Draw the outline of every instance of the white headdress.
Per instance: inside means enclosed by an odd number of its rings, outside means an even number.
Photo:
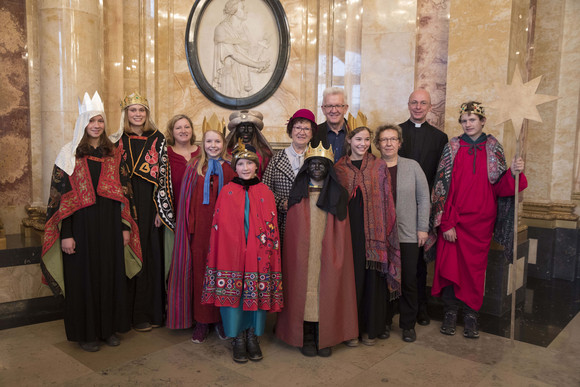
[[[91,118],[100,115],[106,120],[103,103],[98,93],[96,91],[91,99],[86,91],[82,103],[79,98],[78,104],[79,110],[79,115],[76,121],[72,142],[70,142],[63,146],[57,157],[55,164],[70,176],[74,171],[76,160],[76,150],[85,132],[85,130]]]

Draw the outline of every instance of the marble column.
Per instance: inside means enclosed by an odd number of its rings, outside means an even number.
[[[82,97],[85,91],[92,93],[102,90],[102,65],[103,55],[102,32],[102,10],[99,0],[71,0],[66,2],[55,0],[39,0],[37,4],[39,52],[39,67],[40,110],[42,129],[42,183],[44,203],[46,203],[49,193],[51,175],[55,159],[61,147],[72,139],[75,121],[78,115],[78,97]]]
[[[495,97],[491,94],[494,82],[506,83],[508,75],[508,69],[512,0],[493,0],[486,2],[478,2],[475,10],[473,2],[468,2],[460,0],[451,0],[450,13],[447,82],[447,93],[445,113],[445,132],[451,137],[460,135],[462,131],[457,121],[459,108],[462,102],[470,100],[480,101],[485,105]],[[485,132],[493,134],[501,141],[503,140],[503,128],[495,125],[495,113],[488,109]]]
[[[415,70],[416,35],[416,23],[417,1],[396,2],[376,0],[368,0],[364,2],[361,53],[361,71],[360,102],[361,110],[367,115],[370,127],[373,129],[384,123],[399,123],[408,119],[407,101],[410,93],[414,88]]]

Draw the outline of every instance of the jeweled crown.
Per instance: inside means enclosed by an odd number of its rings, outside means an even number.
[[[149,108],[148,100],[137,92],[136,91],[131,94],[126,96],[122,101],[121,104],[122,109],[124,109],[128,106],[135,104],[139,104],[145,106],[148,110]]]
[[[104,112],[104,106],[102,101],[98,93],[99,92],[95,92],[92,98],[90,98],[88,93],[85,92],[82,103],[79,98],[78,102],[79,114],[84,113],[88,111],[95,111]]]
[[[486,117],[485,112],[485,108],[480,104],[476,102],[472,102],[470,103],[463,103],[460,108],[459,112],[460,116],[463,114],[467,113],[471,113],[479,115],[485,118]]]
[[[312,157],[322,157],[327,159],[334,163],[334,153],[332,149],[332,144],[331,146],[330,144],[328,149],[324,148],[322,142],[320,142],[318,146],[319,147],[313,148],[309,144],[308,148],[305,153],[305,157],[304,159],[306,160]]]

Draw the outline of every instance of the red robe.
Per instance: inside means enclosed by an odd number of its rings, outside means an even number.
[[[441,296],[442,289],[453,284],[456,297],[476,311],[482,307],[487,259],[497,213],[497,196],[513,196],[515,191],[515,181],[509,169],[495,184],[491,184],[488,177],[488,160],[484,141],[471,155],[467,142],[462,141],[454,160],[449,193],[445,203],[438,234],[437,245],[437,254],[432,292],[433,296]],[[443,239],[443,232],[455,227],[457,238],[456,242],[449,242]],[[527,178],[522,173],[519,187],[520,191],[527,187]]]
[[[273,312],[279,312],[283,306],[282,278],[277,221],[277,213],[274,196],[267,186],[262,183],[249,186],[248,193],[250,205],[249,212],[249,230],[246,243],[244,227],[245,189],[242,185],[232,182],[222,188],[215,207],[202,299],[202,304],[212,304],[218,307],[230,307],[237,308],[242,301],[244,311],[267,310]]]
[[[171,146],[167,146],[167,154],[171,171],[171,181],[173,197],[174,212],[177,212],[178,205],[181,189],[181,184],[187,165],[188,161],[181,155],[175,152]],[[201,149],[199,146],[195,151],[190,154],[190,157],[193,158],[199,155]]]
[[[168,281],[168,304],[166,326],[171,329],[185,329],[192,326],[194,320],[201,323],[214,323],[220,321],[219,309],[211,305],[201,305],[201,297],[207,257],[212,226],[212,218],[218,194],[219,180],[218,175],[212,175],[211,180],[209,198],[209,204],[202,205],[205,177],[197,175],[197,163],[187,167],[183,177],[183,184],[181,191],[185,198],[178,208],[175,241]],[[230,165],[225,161],[222,165],[224,187],[236,175]]]
[[[324,348],[333,346],[358,336],[358,321],[355,282],[349,218],[340,221],[333,215],[327,212],[327,221],[322,246],[319,292],[319,347]],[[301,202],[291,207],[287,214],[286,233],[284,244],[284,256],[283,265],[285,306],[277,319],[276,336],[290,345],[298,347],[303,347],[303,328],[307,281],[310,238],[310,199],[304,198]]]

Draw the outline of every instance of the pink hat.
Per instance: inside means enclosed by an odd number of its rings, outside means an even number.
[[[314,131],[317,129],[317,125],[315,115],[310,110],[306,109],[299,109],[299,110],[295,112],[291,118],[289,120],[287,124],[287,132],[289,136],[291,136],[293,124],[296,119],[300,118],[308,120],[312,123],[312,127]]]

